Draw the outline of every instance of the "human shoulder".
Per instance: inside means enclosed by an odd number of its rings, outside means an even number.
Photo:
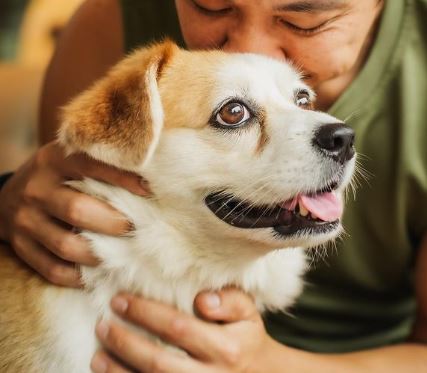
[[[95,43],[97,47],[93,51],[117,55],[123,53],[123,29],[120,4],[119,0],[86,0],[72,18],[60,39],[59,48],[61,48],[64,44],[71,45],[77,44],[80,53],[82,53],[81,47],[90,46]],[[105,46],[109,48],[101,48]]]
[[[39,128],[41,144],[52,140],[55,136],[58,125],[58,117],[57,110],[74,96],[86,88],[102,75],[124,55],[123,29],[120,5],[118,0],[87,0],[77,11],[61,35],[54,55],[48,68],[42,94],[40,109]]]

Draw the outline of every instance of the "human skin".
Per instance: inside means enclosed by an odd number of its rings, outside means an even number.
[[[252,52],[266,55],[279,59],[287,59],[302,70],[307,82],[316,90],[317,98],[315,105],[317,109],[327,110],[353,80],[364,63],[375,35],[377,22],[384,3],[377,0],[327,0],[310,1],[282,0],[259,0],[255,2],[244,0],[175,0],[181,28],[187,46],[192,49],[219,48],[232,52]]]
[[[195,304],[201,316],[208,321],[223,321],[222,325],[213,324],[183,315],[169,307],[126,295],[127,311],[123,315],[138,324],[155,331],[177,345],[188,349],[192,356],[184,360],[164,351],[117,325],[111,325],[106,334],[105,324],[98,327],[98,334],[111,354],[101,351],[93,362],[94,371],[101,371],[102,364],[109,372],[129,371],[112,356],[120,356],[120,360],[137,369],[149,372],[161,371],[157,364],[166,372],[244,372],[249,357],[257,361],[252,371],[266,372],[283,371],[283,365],[290,371],[364,371],[425,371],[427,351],[422,345],[409,344],[344,355],[319,355],[298,351],[280,345],[267,336],[251,299],[235,289],[198,297]],[[318,92],[318,108],[328,108],[356,76],[367,56],[375,31],[376,21],[383,5],[374,0],[342,0],[338,2],[346,8],[317,12],[281,12],[279,17],[272,10],[274,6],[295,4],[295,0],[232,1],[214,0],[178,0],[177,4],[184,35],[190,48],[221,47],[228,51],[247,51],[293,60],[308,75],[308,81]],[[114,221],[119,215],[89,197],[82,203],[80,193],[69,191],[66,205],[56,203],[54,208],[46,208],[56,196],[63,180],[78,175],[99,178],[141,193],[138,180],[134,177],[106,167],[96,174],[99,165],[85,159],[71,157],[73,167],[65,161],[60,149],[50,143],[40,150],[30,163],[19,170],[0,193],[0,206],[7,202],[10,207],[0,210],[0,236],[20,245],[16,253],[49,279],[53,276],[56,283],[78,286],[78,273],[70,268],[69,262],[83,263],[83,257],[89,258],[86,244],[76,241],[67,245],[72,239],[68,230],[54,231],[51,247],[44,244],[49,233],[45,223],[30,227],[34,215],[42,221],[50,220],[54,226],[57,219],[79,228],[100,231],[108,228],[113,235],[126,230],[125,222],[100,225],[102,221]],[[123,56],[122,27],[117,0],[89,0],[74,18],[62,37],[58,50],[48,71],[42,102],[41,119],[41,138],[43,142],[52,141],[57,125],[55,109],[86,87]],[[419,284],[418,301],[425,304],[427,297],[421,284],[427,279],[422,273],[417,280]],[[309,35],[293,27],[314,28],[324,22],[328,22],[314,33]],[[65,245],[59,251],[67,262],[55,258],[57,242]],[[207,300],[217,299],[218,307],[212,311]],[[195,344],[202,345],[209,341],[203,356]],[[214,15],[201,10],[199,6],[221,12]],[[418,341],[427,341],[425,333],[416,333]],[[140,360],[136,361],[126,353],[134,351]],[[66,282],[60,275],[66,267],[68,271]],[[152,314],[163,316],[160,326]],[[35,195],[42,185],[45,193]],[[306,3],[326,3],[322,0],[315,0]],[[170,325],[174,333],[168,334]],[[419,317],[421,324],[426,317]]]

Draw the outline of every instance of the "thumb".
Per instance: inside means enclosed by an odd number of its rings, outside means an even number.
[[[254,320],[259,318],[260,316],[257,310],[253,299],[247,294],[241,290],[236,288],[228,288],[215,292],[205,292],[199,293],[195,299],[194,303],[196,314],[207,320],[212,321],[230,323],[245,320]]]

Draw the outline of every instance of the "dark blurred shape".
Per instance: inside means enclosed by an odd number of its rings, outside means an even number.
[[[17,51],[17,43],[19,36],[19,28],[21,23],[25,8],[29,0],[1,0],[0,5],[0,60],[12,60],[15,58]]]
[[[15,169],[26,160],[37,147],[36,138],[37,110],[43,76],[61,33],[73,13],[84,0],[0,0],[0,173]]]

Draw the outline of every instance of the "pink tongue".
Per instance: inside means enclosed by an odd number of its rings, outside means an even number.
[[[307,210],[322,220],[331,222],[336,220],[340,218],[342,214],[343,210],[343,206],[342,201],[338,198],[336,194],[332,192],[329,192],[313,196],[301,195],[297,198]]]

